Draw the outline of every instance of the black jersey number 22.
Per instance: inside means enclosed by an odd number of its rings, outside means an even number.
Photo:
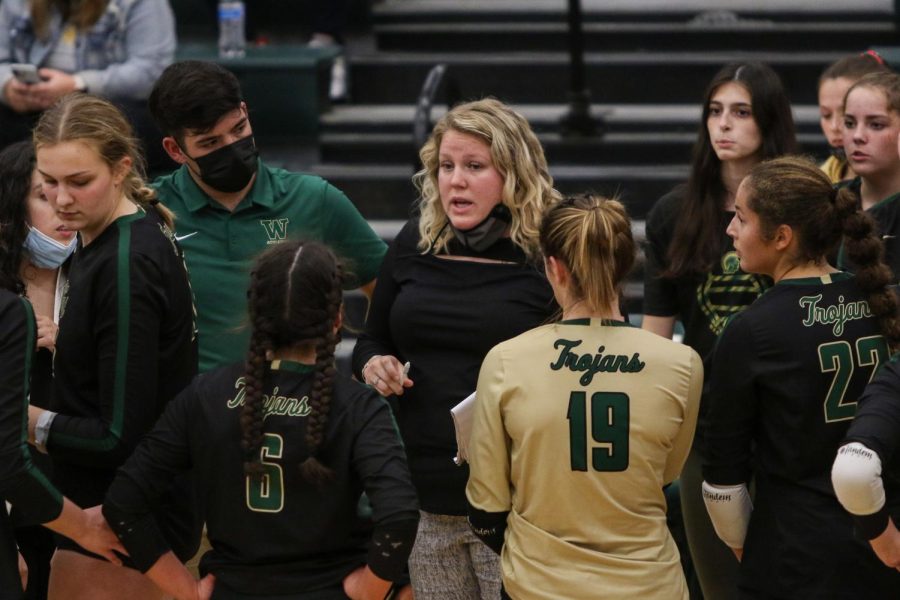
[[[852,376],[856,367],[870,367],[869,382],[881,364],[890,357],[886,341],[881,335],[860,338],[855,341],[855,351],[849,342],[841,340],[822,344],[817,348],[822,373],[833,372],[833,378],[824,403],[824,416],[827,423],[837,422],[852,419],[855,415],[857,403],[855,397],[851,403],[843,401]]]
[[[624,471],[628,467],[629,457],[630,402],[629,395],[617,392],[594,392],[590,398],[590,421],[591,437],[596,446],[591,449],[591,465],[595,471],[608,472]],[[576,471],[588,471],[587,410],[587,392],[573,390],[570,394],[567,417],[569,421],[571,470]]]

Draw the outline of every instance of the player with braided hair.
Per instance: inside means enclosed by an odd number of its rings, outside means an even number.
[[[758,164],[741,184],[736,197],[736,214],[728,229],[745,272],[769,275],[776,284],[729,323],[718,340],[711,375],[711,404],[705,436],[709,451],[704,470],[703,496],[717,533],[741,560],[740,598],[896,598],[900,575],[884,567],[860,539],[854,536],[852,519],[839,505],[829,476],[835,454],[855,415],[857,397],[900,340],[896,297],[888,290],[892,271],[882,262],[883,250],[873,219],[861,210],[852,191],[833,188],[827,175],[806,159],[787,157]],[[847,253],[857,267],[856,276],[836,270],[826,260],[843,235]],[[755,482],[755,497],[751,503],[748,488],[751,477]]]
[[[252,273],[248,297],[251,335],[246,361],[201,375],[178,397],[120,471],[107,496],[103,511],[135,562],[155,583],[180,600],[208,597],[211,580],[196,582],[169,551],[149,514],[151,502],[174,473],[192,468],[198,481],[212,549],[201,560],[201,572],[216,576],[214,599],[251,600],[264,597],[288,600],[381,600],[389,596],[393,581],[402,573],[415,536],[419,510],[402,449],[387,403],[373,390],[337,374],[333,361],[341,323],[343,273],[339,261],[325,245],[312,242],[285,242],[262,254]],[[362,534],[356,506],[364,490],[372,504],[374,528],[368,541]]]

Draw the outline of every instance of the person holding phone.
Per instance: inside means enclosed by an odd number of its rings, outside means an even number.
[[[27,138],[39,115],[66,94],[76,91],[86,91],[109,99],[125,112],[147,145],[145,152],[151,167],[165,160],[158,135],[147,112],[146,101],[155,80],[173,59],[176,44],[173,12],[167,0],[3,0],[0,4],[0,149],[13,142]]]

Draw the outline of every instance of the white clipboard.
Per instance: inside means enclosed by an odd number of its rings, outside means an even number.
[[[450,410],[455,430],[457,446],[457,455],[453,459],[454,463],[459,467],[468,460],[468,446],[470,438],[474,415],[476,393],[474,392]]]

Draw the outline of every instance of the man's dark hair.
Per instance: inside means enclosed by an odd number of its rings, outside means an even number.
[[[243,99],[238,79],[230,71],[215,63],[189,60],[174,63],[165,69],[155,84],[148,101],[150,112],[163,134],[175,137],[179,144],[183,144],[184,134],[190,131],[203,132],[211,130],[223,116],[239,107]]]

